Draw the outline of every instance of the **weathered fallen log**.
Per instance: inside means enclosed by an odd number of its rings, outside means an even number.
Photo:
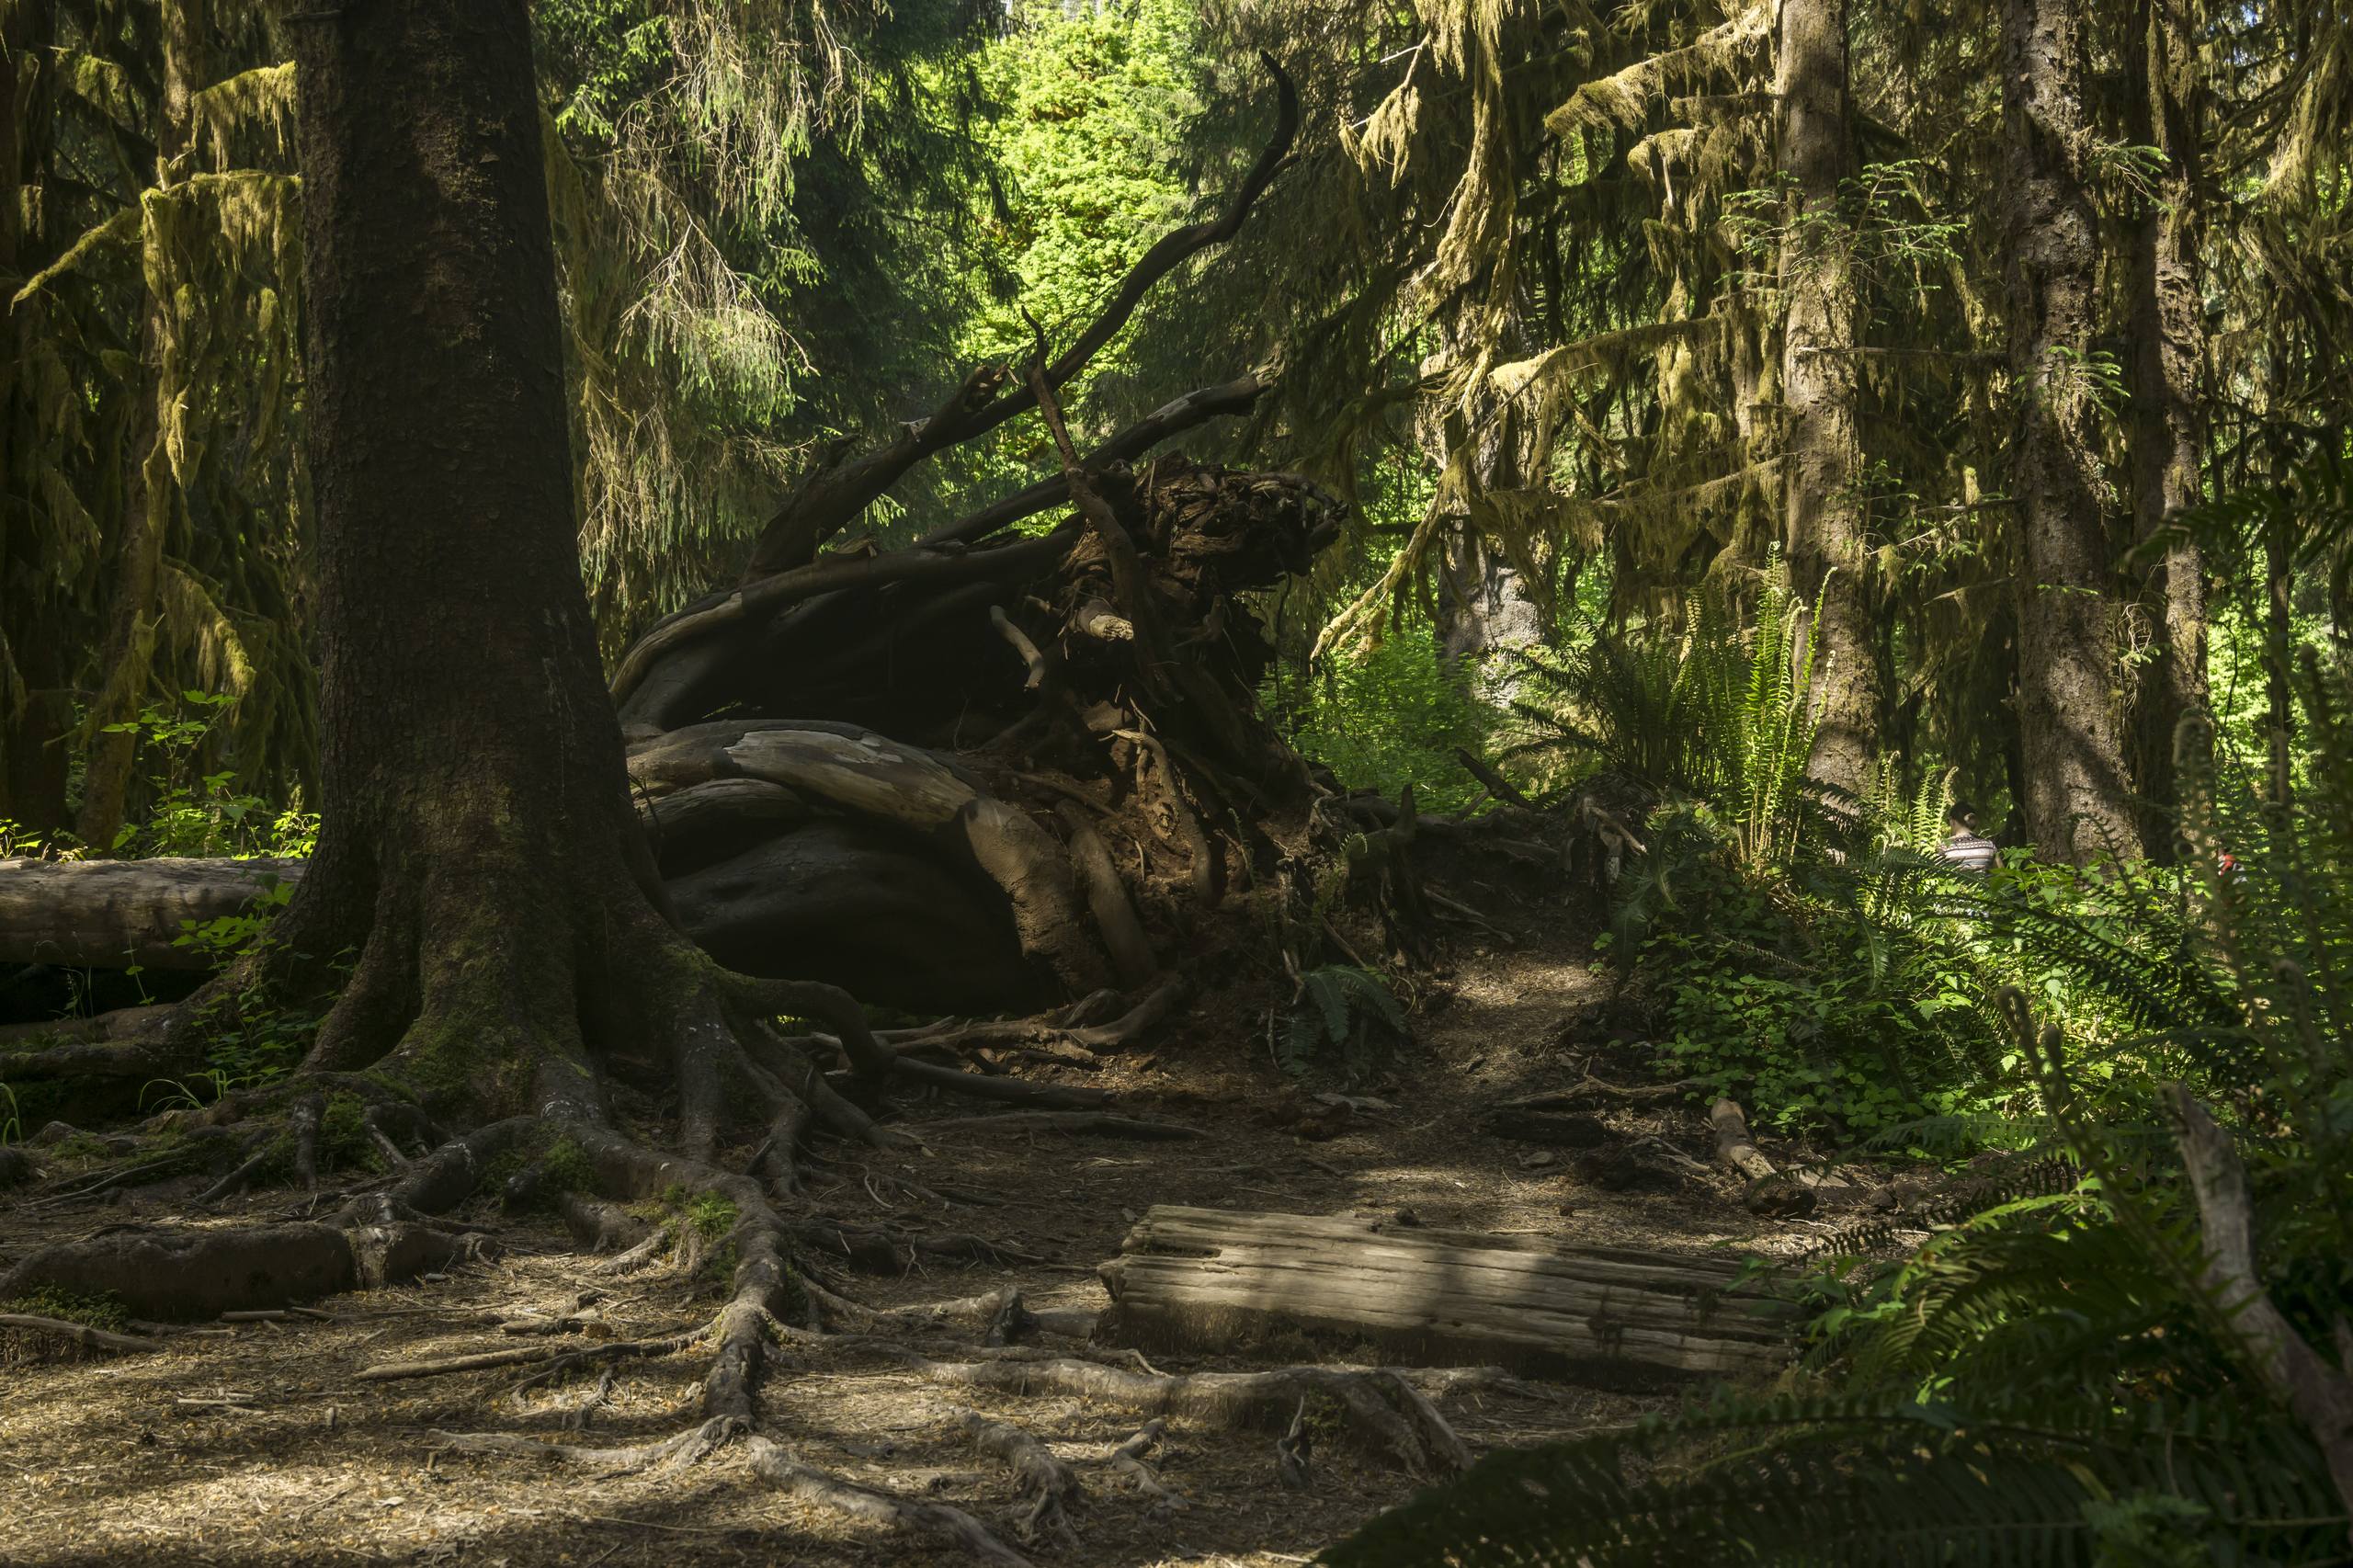
[[[1623,1386],[1653,1385],[1695,1376],[1764,1376],[1786,1365],[1796,1346],[1797,1307],[1760,1281],[1743,1278],[1736,1260],[1563,1244],[1534,1237],[1388,1228],[1372,1221],[1154,1206],[1128,1234],[1120,1256],[1100,1270],[1114,1304],[1097,1332],[1099,1342],[1154,1348],[1230,1351],[1286,1330],[1368,1341],[1402,1358],[1432,1365],[1503,1365]]]
[[[244,913],[274,883],[299,879],[304,863],[294,859],[191,859],[161,858],[134,861],[0,860],[0,962],[40,962],[70,967],[178,969],[210,969],[218,956],[210,949],[178,945],[187,926]]]
[[[233,1228],[138,1227],[39,1248],[0,1278],[0,1299],[17,1297],[43,1285],[82,1294],[111,1296],[134,1314],[165,1320],[216,1317],[226,1311],[282,1306],[357,1289],[374,1288],[444,1267],[479,1244],[479,1238],[454,1236],[417,1224],[351,1227],[305,1222]]]

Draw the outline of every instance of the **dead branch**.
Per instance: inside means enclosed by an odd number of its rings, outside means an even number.
[[[1813,1190],[1787,1177],[1762,1153],[1750,1136],[1744,1113],[1737,1103],[1727,1098],[1716,1100],[1710,1117],[1715,1131],[1717,1159],[1750,1179],[1744,1201],[1752,1212],[1779,1218],[1796,1217],[1811,1212],[1817,1203]]]
[[[66,1338],[86,1348],[118,1351],[145,1351],[164,1348],[158,1340],[101,1330],[85,1324],[37,1315],[8,1313],[0,1315],[0,1329],[11,1329]]]
[[[2353,1380],[2305,1340],[2270,1298],[2256,1260],[2253,1205],[2245,1171],[2230,1136],[2184,1086],[2171,1084],[2164,1091],[2197,1204],[2207,1258],[2204,1276],[2213,1301],[2261,1381],[2309,1430],[2321,1449],[2341,1499],[2353,1509]],[[2347,1334],[2342,1317],[2336,1328],[2341,1339]]]
[[[1033,405],[1035,394],[998,367],[982,367],[931,416],[904,428],[892,441],[855,460],[813,473],[769,522],[754,551],[747,580],[808,563],[822,545],[924,460],[989,431]],[[1297,90],[1271,56],[1261,54],[1279,88],[1278,120],[1274,137],[1243,181],[1230,210],[1215,221],[1188,225],[1165,234],[1135,262],[1103,308],[1063,354],[1044,369],[1043,380],[1050,390],[1066,384],[1118,333],[1150,290],[1188,257],[1233,237],[1288,153],[1298,125]]]

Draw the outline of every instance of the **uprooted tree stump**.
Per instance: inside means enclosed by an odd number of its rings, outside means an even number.
[[[1154,1206],[1100,1271],[1114,1301],[1097,1338],[1143,1348],[1231,1351],[1290,1330],[1372,1344],[1401,1358],[1436,1365],[1517,1367],[1626,1386],[1661,1384],[1699,1376],[1767,1375],[1786,1366],[1796,1347],[1800,1308],[1729,1259],[1562,1244],[1536,1238],[1428,1230],[1359,1220]]]

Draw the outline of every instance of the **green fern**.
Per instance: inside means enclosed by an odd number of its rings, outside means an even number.
[[[2268,799],[2258,775],[2205,752],[2209,733],[2184,726],[2182,827],[2196,893],[2181,899],[2127,877],[2085,893],[2075,915],[1961,887],[1919,860],[1850,874],[1891,878],[1885,905],[1901,941],[1909,923],[1959,916],[2001,927],[2044,966],[2097,992],[2137,1033],[2072,1053],[2015,989],[1990,997],[1980,1021],[2040,1111],[2012,1125],[2018,1152],[1924,1210],[1858,1226],[1824,1243],[1807,1372],[1839,1390],[1824,1401],[1729,1397],[1709,1411],[1570,1444],[1501,1453],[1378,1520],[1325,1557],[1342,1568],[1427,1562],[1596,1567],[1654,1562],[2118,1564],[2343,1562],[2353,1516],[2316,1444],[2239,1337],[2237,1309],[2205,1284],[2202,1227],[2157,1103],[2165,1080],[2184,1081],[2240,1118],[2264,1292],[2312,1344],[2331,1345],[2353,1276],[2353,687],[2308,659],[2298,682],[2313,761],[2293,808]],[[1893,1267],[1874,1268],[1851,1256],[1893,1240],[1897,1225],[1935,1233]],[[1909,1148],[1946,1135],[1926,1121],[1891,1131]],[[2223,843],[2241,869],[2219,871]]]
[[[1287,1025],[1275,1049],[1276,1062],[1289,1075],[1303,1080],[1323,1073],[1347,1086],[1363,1082],[1389,1062],[1396,1044],[1409,1036],[1404,1014],[1381,977],[1366,970],[1348,965],[1327,965],[1303,972]]]

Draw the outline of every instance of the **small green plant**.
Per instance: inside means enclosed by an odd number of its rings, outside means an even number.
[[[299,800],[280,809],[242,789],[233,770],[203,771],[202,763],[213,731],[238,699],[233,695],[187,689],[173,708],[149,703],[134,720],[103,726],[103,733],[131,735],[149,767],[150,806],[145,822],[124,824],[109,848],[119,856],[306,856],[315,844],[318,818],[301,810]]]
[[[18,1104],[12,1087],[5,1082],[0,1082],[0,1146],[21,1142],[23,1131]]]
[[[1409,1031],[1402,1008],[1381,978],[1367,970],[1347,965],[1326,965],[1302,973],[1287,1025],[1274,1051],[1277,1063],[1290,1076],[1303,1080],[1322,1073],[1346,1087],[1363,1083],[1388,1063]]]
[[[36,1285],[0,1303],[0,1312],[46,1317],[112,1332],[122,1332],[128,1325],[128,1312],[120,1301],[110,1294],[73,1292],[51,1285]]]

